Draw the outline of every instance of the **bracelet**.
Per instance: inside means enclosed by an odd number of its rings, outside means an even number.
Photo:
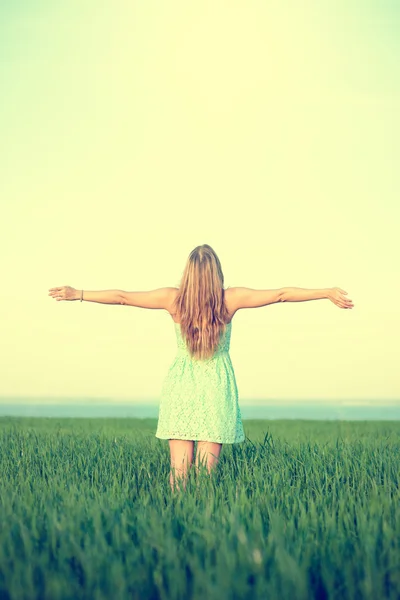
[[[83,291],[82,289],[81,294],[80,302],[82,302],[83,298]]]

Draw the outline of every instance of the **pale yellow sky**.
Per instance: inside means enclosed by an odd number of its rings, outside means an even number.
[[[400,75],[399,8],[389,3],[339,2],[324,8],[320,2],[190,2],[120,1],[100,4],[74,1],[55,3],[33,1],[0,8],[1,164],[1,308],[2,315],[0,396],[81,397],[158,401],[162,382],[175,355],[176,340],[172,321],[167,312],[80,302],[56,302],[47,295],[49,287],[65,285],[92,290],[117,288],[131,291],[178,285],[188,254],[198,244],[209,243],[220,257],[227,286],[274,288],[290,286],[317,288],[338,286],[348,291],[356,307],[342,311],[327,300],[277,305],[238,312],[233,321],[231,354],[242,404],[258,399],[297,400],[400,399],[399,350],[399,243]]]

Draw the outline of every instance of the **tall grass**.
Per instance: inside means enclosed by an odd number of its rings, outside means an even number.
[[[245,421],[246,443],[223,446],[218,468],[211,477],[191,471],[185,492],[172,493],[169,482],[169,443],[155,438],[156,419],[58,419],[5,417],[0,419],[0,596],[1,600],[46,599],[170,599],[354,599],[400,598],[400,495],[399,490],[400,422]]]

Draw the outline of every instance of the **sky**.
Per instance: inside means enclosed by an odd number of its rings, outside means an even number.
[[[47,294],[50,287],[69,285],[77,289],[143,291],[179,284],[189,254],[198,244],[211,244],[221,261],[225,287],[243,286],[257,289],[342,287],[355,304],[353,310],[340,309],[327,299],[286,303],[238,311],[233,320],[230,352],[241,403],[307,400],[376,403],[400,399],[399,346],[400,168],[400,7],[394,0],[286,1],[156,1],[116,0],[112,2],[15,0],[0,4],[0,162],[0,260],[1,274],[0,397],[29,398],[33,402],[79,398],[158,402],[164,377],[175,356],[176,342],[173,322],[167,311],[85,302],[57,302]]]

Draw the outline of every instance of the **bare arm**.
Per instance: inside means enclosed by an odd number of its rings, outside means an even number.
[[[123,304],[123,290],[111,289],[109,290],[91,291],[83,290],[83,301],[95,302],[99,303],[110,304]],[[76,295],[76,300],[80,300],[81,294],[81,290],[77,290]]]
[[[230,302],[234,313],[237,310],[245,308],[254,308],[266,306],[266,305],[281,302],[282,296],[283,288],[277,289],[264,289],[260,290],[244,287],[236,287],[228,289]]]
[[[282,288],[281,302],[295,302],[327,298],[340,308],[353,308],[354,305],[351,299],[347,298],[346,296],[348,292],[338,287],[319,289],[309,289],[293,287]]]
[[[78,290],[69,286],[62,286],[49,289],[49,295],[58,300],[67,300],[72,301],[81,299],[85,301],[116,305],[117,304],[144,308],[153,309],[164,309],[169,310],[173,299],[176,292],[176,288],[169,287],[159,288],[149,291],[130,292],[118,289],[96,291]]]
[[[345,297],[347,292],[338,287],[321,289],[309,289],[293,287],[287,287],[276,289],[257,290],[244,287],[238,287],[229,289],[230,297],[230,301],[234,313],[237,309],[262,307],[271,304],[282,302],[295,302],[327,298],[341,308],[353,308],[353,304],[351,300]]]
[[[295,302],[312,300],[321,299],[327,299],[329,296],[330,288],[318,289],[310,289],[294,287],[286,287],[281,290],[283,290],[281,300],[283,302]]]
[[[111,289],[109,290],[91,291],[83,290],[83,301],[87,301],[108,304],[124,304],[123,297],[123,290]],[[62,286],[60,287],[50,288],[48,296],[51,296],[58,301],[63,300],[67,300],[71,301],[76,300],[80,300],[82,291],[69,286]]]

